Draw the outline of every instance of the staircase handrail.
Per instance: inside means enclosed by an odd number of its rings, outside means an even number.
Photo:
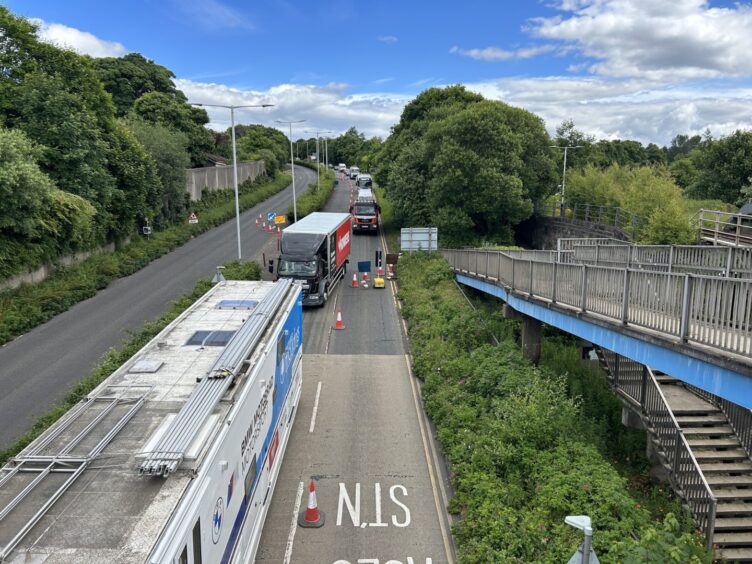
[[[646,219],[642,216],[620,207],[607,205],[565,201],[562,206],[561,201],[552,201],[540,207],[540,214],[544,216],[558,218],[572,222],[582,222],[588,224],[596,224],[612,226],[617,228],[624,234],[635,240],[640,229],[646,224]]]
[[[736,247],[747,247],[752,246],[752,215],[718,210],[707,210],[701,208],[692,218],[693,225],[697,228],[699,241],[713,242],[713,245],[732,245]]]
[[[684,499],[691,509],[698,527],[705,535],[708,548],[712,548],[717,501],[681,428],[673,413],[652,369],[613,352],[604,350],[602,355],[608,368],[609,379],[612,386],[625,394],[639,406],[642,414],[657,440],[662,454],[666,461],[674,488]],[[641,376],[635,395],[629,391],[635,390],[635,386],[625,387],[620,372],[623,367],[631,371],[635,366],[641,369]]]

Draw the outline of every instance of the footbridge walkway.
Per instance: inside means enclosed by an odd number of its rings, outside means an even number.
[[[506,251],[479,249],[447,249],[442,251],[456,275],[458,282],[502,299],[509,314],[523,320],[523,350],[535,362],[540,353],[540,324],[544,322],[595,344],[611,384],[648,431],[658,459],[675,490],[693,512],[697,526],[722,558],[752,562],[752,311],[752,249],[693,246],[638,246],[608,239],[561,239],[555,251]]]

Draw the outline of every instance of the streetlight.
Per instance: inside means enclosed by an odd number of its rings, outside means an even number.
[[[275,120],[275,123],[283,124],[287,124],[289,127],[289,133],[291,156],[291,172],[292,178],[293,196],[293,200],[294,222],[297,222],[297,214],[296,195],[295,180],[294,157],[293,151],[292,130],[292,124],[305,122],[306,120],[287,121],[283,120]]]
[[[566,173],[567,153],[568,149],[578,149],[583,147],[581,146],[564,146],[552,145],[551,148],[563,149],[564,151],[563,171],[562,178],[561,190],[560,199],[560,216],[563,217],[564,215],[564,206],[565,184]]]
[[[310,131],[315,133],[316,137],[316,144],[317,178],[317,189],[321,188],[320,187],[320,161],[319,144],[319,140],[320,134],[325,133],[334,133],[329,130],[322,131],[314,130],[316,131],[310,130]]]
[[[213,107],[230,109],[231,115],[232,144],[233,168],[235,200],[236,222],[238,257],[239,261],[242,257],[241,245],[240,226],[239,194],[238,189],[237,163],[236,150],[236,143],[234,119],[234,113],[235,109],[244,108],[265,108],[274,106],[274,104],[246,105],[227,105],[196,103],[190,103],[193,105],[203,107]]]

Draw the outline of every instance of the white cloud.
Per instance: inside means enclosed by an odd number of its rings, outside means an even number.
[[[266,109],[236,109],[236,123],[260,123],[287,131],[285,127],[274,123],[274,119],[289,120],[306,119],[305,123],[294,127],[293,137],[303,137],[304,130],[332,130],[338,135],[354,125],[368,136],[376,135],[386,137],[391,126],[398,122],[402,109],[412,96],[379,93],[357,94],[347,94],[348,84],[333,83],[323,86],[292,84],[281,84],[265,90],[245,90],[218,84],[197,82],[185,79],[177,79],[176,84],[186,95],[191,102],[231,105],[271,103],[274,107]],[[210,127],[217,130],[224,130],[230,126],[229,111],[219,108],[206,108],[210,117]]]
[[[393,81],[395,77],[384,77],[386,78],[377,79],[372,81],[372,84],[385,84]]]
[[[79,53],[89,55],[93,57],[119,57],[129,52],[124,45],[120,43],[101,39],[90,33],[58,23],[49,23],[37,18],[29,20],[38,27],[37,35],[41,41],[74,50]]]
[[[213,31],[228,29],[236,29],[255,30],[255,24],[244,14],[218,0],[178,0],[173,2],[180,10],[191,18],[195,23],[204,28]]]
[[[564,14],[556,17],[532,19],[526,30],[538,38],[557,40],[594,62],[588,65],[590,72],[601,76],[680,80],[702,78],[749,76],[752,72],[752,32],[752,6],[740,3],[731,8],[711,8],[706,0],[563,0],[557,6]]]
[[[396,43],[399,39],[395,36],[391,35],[384,35],[377,37],[378,41],[388,44],[392,44]]]
[[[490,99],[497,99],[528,110],[543,118],[551,134],[564,119],[572,119],[577,127],[599,139],[635,139],[645,143],[654,142],[664,146],[678,133],[701,133],[708,127],[715,136],[729,134],[735,130],[752,128],[752,88],[703,85],[696,84],[680,86],[644,79],[623,79],[548,77],[544,78],[510,78],[467,84],[468,88]]]
[[[556,47],[552,45],[541,45],[511,50],[507,50],[495,47],[464,49],[454,45],[449,51],[450,53],[462,55],[473,59],[494,62],[516,59],[527,59],[556,50]]]

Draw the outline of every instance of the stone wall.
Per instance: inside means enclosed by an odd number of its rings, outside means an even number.
[[[234,187],[233,176],[233,169],[232,165],[186,169],[186,190],[190,196],[191,201],[200,201],[203,190],[214,191]],[[264,161],[254,161],[250,162],[238,162],[238,185],[249,179],[253,180],[266,173]]]

